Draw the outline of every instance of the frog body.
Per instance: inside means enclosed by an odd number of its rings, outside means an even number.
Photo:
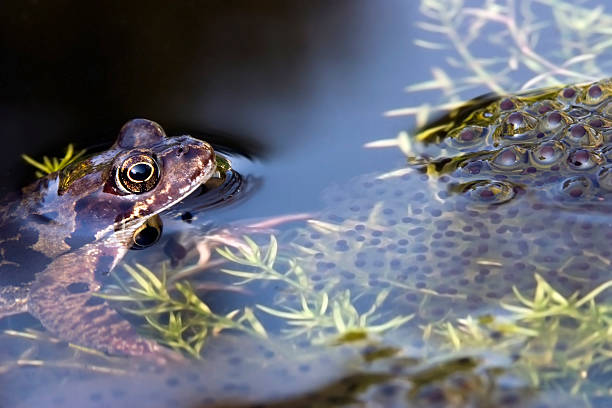
[[[135,232],[149,220],[187,196],[212,175],[216,167],[214,150],[208,144],[188,136],[167,138],[159,124],[143,119],[136,119],[124,124],[115,143],[109,150],[93,155],[39,180],[23,189],[21,197],[0,209],[0,317],[27,311],[38,319],[48,330],[67,341],[115,354],[139,355],[158,352],[160,348],[155,342],[140,337],[130,325],[101,298],[92,296],[100,287],[100,277],[109,273],[129,250]]]

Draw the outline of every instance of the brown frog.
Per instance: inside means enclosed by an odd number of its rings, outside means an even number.
[[[216,169],[215,153],[209,144],[188,136],[168,138],[157,123],[143,119],[135,119],[125,124],[113,146],[108,150],[75,163],[24,188],[20,199],[0,208],[0,317],[27,311],[37,318],[47,329],[67,341],[115,354],[142,355],[160,352],[161,348],[153,341],[140,337],[131,325],[101,298],[91,295],[100,289],[99,276],[110,273],[132,245],[134,234],[153,217],[180,201],[209,179]]]

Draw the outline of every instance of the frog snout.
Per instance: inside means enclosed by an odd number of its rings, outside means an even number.
[[[190,163],[189,165],[190,178],[193,179],[199,178],[203,176],[209,177],[216,167],[215,153],[212,147],[207,143],[199,140],[191,139],[194,141],[187,146],[188,151],[182,151],[180,160],[186,163]]]
[[[213,148],[208,143],[197,140],[198,143],[190,145],[188,152],[183,153],[183,157],[191,159],[197,157],[199,157],[202,163],[205,167],[210,162],[215,160],[215,154]]]
[[[203,162],[207,162],[214,156],[214,152],[211,146],[206,142],[187,136],[183,136],[179,144],[175,146],[174,151],[175,156],[182,160],[188,161],[200,158]]]

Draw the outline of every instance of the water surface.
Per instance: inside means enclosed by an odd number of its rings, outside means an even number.
[[[362,147],[369,140],[394,139],[401,130],[414,131],[425,115],[384,117],[383,112],[410,106],[430,107],[493,90],[490,81],[469,74],[474,62],[452,46],[470,45],[474,58],[498,58],[504,76],[495,79],[503,90],[518,91],[522,85],[547,86],[548,80],[531,81],[545,61],[512,56],[516,45],[510,34],[495,37],[502,29],[492,24],[438,50],[436,34],[426,33],[413,23],[431,19],[431,8],[441,2],[348,2],[290,5],[284,3],[181,5],[171,10],[131,5],[116,19],[116,9],[72,5],[65,14],[43,5],[9,5],[12,17],[4,27],[6,76],[12,79],[0,106],[7,136],[16,141],[6,153],[4,186],[8,191],[29,177],[30,169],[19,163],[18,152],[51,154],[72,140],[86,147],[112,140],[122,121],[137,115],[159,121],[169,133],[190,133],[227,147],[243,182],[227,205],[211,207],[219,192],[212,188],[165,215],[165,236],[157,246],[130,254],[117,272],[126,280],[125,265],[144,264],[152,270],[184,271],[200,256],[189,249],[215,236],[236,255],[244,234],[252,237],[265,255],[273,233],[279,248],[271,269],[232,263],[213,251],[209,268],[187,275],[213,313],[257,317],[239,322],[248,330],[227,330],[211,335],[203,348],[201,361],[162,368],[76,351],[37,332],[30,341],[11,333],[4,336],[2,399],[17,406],[127,406],[146,401],[147,406],[248,406],[254,403],[276,406],[484,406],[605,406],[609,403],[607,291],[603,290],[565,313],[554,314],[576,291],[578,302],[608,280],[610,260],[607,192],[599,174],[608,157],[583,171],[567,158],[577,147],[599,148],[610,142],[605,134],[595,147],[572,142],[563,151],[562,172],[551,163],[533,164],[538,135],[493,143],[495,132],[515,109],[491,98],[497,116],[469,124],[489,130],[461,135],[465,117],[444,117],[450,137],[433,137],[422,147],[410,137],[399,137],[394,148],[371,150]],[[581,50],[563,48],[554,40],[560,31],[572,38],[578,31],[566,31],[553,16],[568,12],[561,1],[551,10],[547,2],[508,2],[522,26],[547,22],[535,51],[562,49],[545,57],[559,65]],[[607,48],[602,46],[600,55],[546,77],[575,83],[569,72],[604,78]],[[448,13],[468,10],[454,27],[464,35],[483,6],[483,2],[449,2]],[[268,229],[254,223],[274,216],[306,213],[310,221],[272,222]],[[401,88],[430,79],[432,69],[439,82],[426,88],[432,92],[404,94]],[[20,316],[2,322],[4,329],[40,329],[37,323]],[[591,184],[564,183],[565,179],[586,175]],[[453,81],[456,94],[441,85],[444,74]],[[570,115],[571,107],[562,111],[581,124],[594,118]],[[253,320],[264,326],[268,339],[258,336]],[[545,139],[557,140],[558,132],[551,128]],[[589,16],[575,11],[577,23]]]

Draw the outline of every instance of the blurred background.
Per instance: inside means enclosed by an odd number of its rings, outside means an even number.
[[[388,159],[402,160],[397,152],[369,152],[361,147],[365,141],[393,137],[406,126],[406,120],[383,118],[383,111],[407,104],[408,96],[401,91],[405,85],[428,75],[428,64],[421,51],[419,58],[411,40],[419,2],[396,0],[378,2],[350,0],[338,1],[177,1],[108,1],[96,3],[75,1],[7,1],[2,4],[0,71],[0,117],[5,153],[1,166],[3,190],[15,190],[32,180],[32,171],[18,156],[24,152],[38,159],[44,154],[61,155],[68,142],[84,147],[112,142],[122,124],[133,117],[145,117],[159,122],[169,134],[191,133],[228,146],[261,161],[264,199],[258,215],[309,209],[318,202],[317,191],[333,182],[344,182],[357,173],[379,170]]]

